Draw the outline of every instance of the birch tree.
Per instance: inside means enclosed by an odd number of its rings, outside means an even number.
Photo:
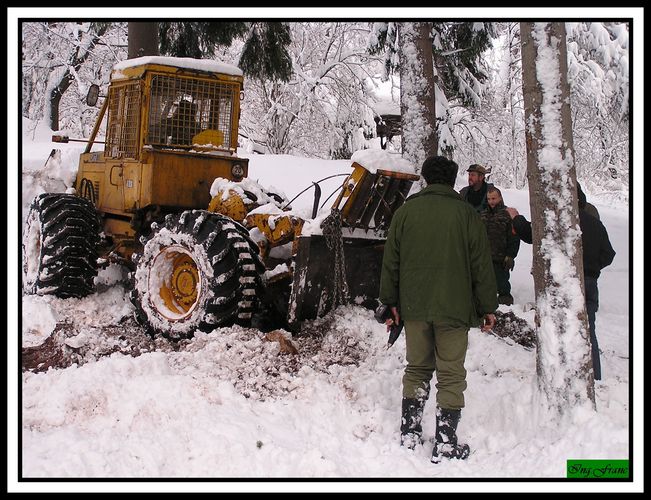
[[[527,164],[533,235],[533,273],[536,302],[537,350],[537,376],[539,393],[549,408],[561,415],[565,409],[594,403],[594,384],[587,317],[585,308],[581,237],[579,222],[567,69],[566,33],[564,23],[521,23],[521,33],[527,154]]]

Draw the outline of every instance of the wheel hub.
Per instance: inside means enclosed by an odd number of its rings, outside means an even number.
[[[152,271],[155,278],[150,289],[153,292],[158,292],[159,299],[154,299],[152,303],[161,314],[170,320],[181,320],[188,316],[196,305],[201,286],[200,273],[197,264],[188,250],[180,246],[171,246],[161,250],[154,262]]]
[[[199,280],[198,270],[195,263],[188,254],[182,254],[174,260],[171,282],[171,291],[179,305],[186,311],[195,303],[198,294],[197,289],[197,284]]]

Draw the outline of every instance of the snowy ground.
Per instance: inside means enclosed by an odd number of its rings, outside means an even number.
[[[278,355],[278,343],[264,341],[259,331],[241,328],[219,329],[209,335],[199,334],[175,349],[159,343],[142,350],[137,358],[118,350],[109,356],[86,356],[81,363],[40,373],[24,372],[17,384],[20,422],[9,430],[11,444],[19,427],[18,466],[24,478],[61,478],[71,481],[20,483],[23,491],[311,491],[530,491],[627,491],[630,483],[581,483],[565,481],[567,458],[629,458],[631,413],[631,333],[629,290],[629,207],[609,206],[589,197],[600,211],[617,255],[599,281],[601,306],[597,316],[597,332],[602,353],[603,380],[596,383],[597,412],[580,412],[560,426],[550,422],[534,403],[535,351],[474,329],[470,331],[467,361],[468,386],[459,435],[473,450],[468,460],[431,465],[429,443],[411,453],[399,447],[398,434],[404,349],[404,336],[388,351],[384,328],[373,320],[371,312],[355,306],[342,307],[331,316],[309,324],[310,337],[294,337],[299,355]],[[132,312],[120,269],[112,265],[98,275],[98,292],[82,300],[22,295],[9,306],[22,305],[21,331],[23,347],[41,344],[60,324],[67,324],[68,347],[88,353],[107,347],[101,330],[108,325],[124,329],[116,344],[141,334],[129,327]],[[24,209],[34,195],[44,190],[64,190],[73,180],[79,146],[70,145],[43,170],[51,146],[37,133],[35,143],[25,136],[21,204]],[[293,157],[251,155],[250,177],[281,189],[290,199],[314,180],[350,169],[347,161],[319,161]],[[530,245],[522,244],[512,277],[514,307],[500,306],[530,320],[532,314],[522,307],[534,300]],[[529,217],[528,191],[505,190],[505,202]],[[105,485],[84,479],[116,479],[175,478],[180,483],[114,482]],[[432,400],[425,407],[424,438],[434,435],[435,406]],[[16,345],[10,341],[10,369],[15,361]],[[182,482],[186,478],[211,479],[209,483]],[[462,483],[441,483],[447,478],[469,480]],[[641,409],[642,399],[635,399],[636,414]],[[302,203],[311,206],[310,193]],[[636,372],[642,360],[636,355]],[[466,182],[460,176],[458,189]]]

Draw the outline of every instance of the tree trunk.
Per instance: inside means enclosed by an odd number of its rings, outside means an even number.
[[[131,59],[144,56],[159,56],[158,31],[158,22],[128,22],[128,59]]]
[[[515,23],[508,23],[508,33],[509,45],[508,49],[509,55],[509,79],[507,83],[507,91],[509,98],[509,106],[511,117],[511,161],[513,165],[514,185],[516,189],[520,188],[518,180],[520,174],[519,163],[519,158],[518,151],[520,150],[517,139],[519,135],[517,127],[516,106],[514,92],[517,85],[515,82],[516,80],[515,69],[518,65],[514,58],[514,52],[516,52],[520,45],[519,34],[519,26]]]
[[[51,130],[55,131],[59,130],[59,109],[61,100],[64,94],[71,85],[75,78],[75,74],[79,71],[81,67],[91,54],[93,49],[107,30],[109,25],[107,23],[100,26],[86,49],[81,51],[78,46],[70,57],[68,66],[62,74],[57,84],[52,87],[49,98],[50,120],[50,126]],[[74,75],[71,69],[74,69]]]
[[[401,138],[402,148],[402,156],[414,165],[416,172],[420,172],[423,163],[429,156],[438,154],[438,133],[436,127],[435,92],[431,35],[432,23],[399,23],[400,51],[400,91],[402,134]]]
[[[594,406],[594,384],[584,291],[581,234],[578,218],[578,207],[567,72],[565,23],[521,23],[521,35],[527,155],[527,172],[529,184],[533,239],[533,272],[536,302],[538,389],[551,410],[563,415],[564,410],[587,404]]]
[[[68,70],[59,83],[51,91],[49,100],[50,112],[50,127],[52,131],[59,131],[59,114],[60,102],[64,92],[68,89],[72,81],[72,78]]]

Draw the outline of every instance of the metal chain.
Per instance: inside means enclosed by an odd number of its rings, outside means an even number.
[[[349,298],[349,292],[346,277],[344,251],[341,227],[341,215],[340,211],[336,209],[332,209],[331,214],[323,220],[321,225],[327,246],[334,255],[334,281],[333,285],[334,289],[333,307],[347,303]]]

